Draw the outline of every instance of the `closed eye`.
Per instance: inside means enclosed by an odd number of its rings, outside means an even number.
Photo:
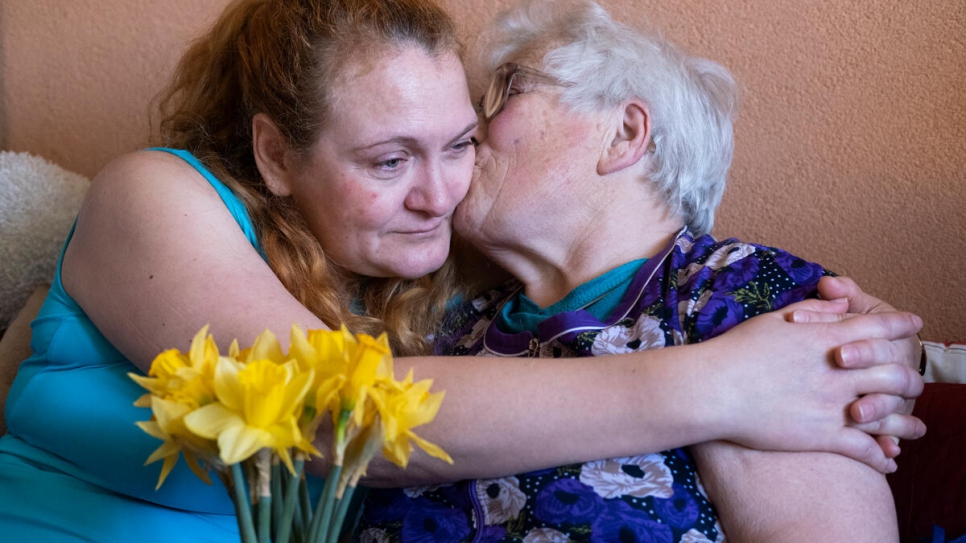
[[[461,151],[466,149],[472,146],[474,147],[478,145],[478,141],[475,137],[471,137],[460,141],[456,143],[453,147],[454,150]]]
[[[396,169],[403,162],[403,158],[393,158],[377,163],[377,167],[388,170]]]

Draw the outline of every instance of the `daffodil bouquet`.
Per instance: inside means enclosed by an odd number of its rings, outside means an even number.
[[[303,330],[298,326],[292,326],[289,351],[285,353],[274,335],[266,330],[248,349],[240,350],[235,340],[226,355],[221,355],[206,325],[194,338],[187,355],[173,348],[156,356],[147,377],[130,373],[130,377],[149,391],[134,404],[152,409],[152,419],[137,426],[164,442],[147,460],[146,465],[163,459],[159,488],[181,455],[195,474],[210,485],[209,471],[214,471],[224,483],[234,502],[242,543],[288,542],[321,543],[337,541],[353,491],[372,458],[379,452],[399,466],[406,467],[415,443],[432,456],[453,463],[443,449],[418,437],[412,429],[434,419],[445,393],[430,393],[431,379],[414,382],[411,370],[403,381],[395,381],[391,354],[385,333],[377,339],[364,334],[352,335],[344,326],[339,330]],[[329,461],[331,468],[317,505],[311,505],[304,472],[305,461],[324,454],[313,445],[322,429],[333,432]]]

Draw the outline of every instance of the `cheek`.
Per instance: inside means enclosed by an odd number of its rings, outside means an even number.
[[[381,191],[360,189],[351,195],[351,199],[348,199],[340,212],[345,223],[354,225],[358,230],[366,232],[378,231],[391,225],[395,218],[405,210],[405,192],[393,190],[387,190]]]
[[[467,194],[471,184],[474,182],[475,156],[473,160],[467,161],[458,169],[457,174],[450,186],[450,193],[457,204],[464,199]]]
[[[382,200],[377,192],[349,184],[334,187],[328,194],[319,194],[314,206],[310,203],[313,209],[302,215],[314,218],[317,236],[324,245],[331,243],[346,243],[365,235],[378,227],[383,205]]]

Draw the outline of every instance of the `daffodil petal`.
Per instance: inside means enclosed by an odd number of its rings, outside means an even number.
[[[243,399],[241,395],[241,385],[239,379],[239,374],[243,366],[230,358],[222,357],[218,360],[216,368],[214,384],[216,395],[221,402],[230,409],[241,412],[243,408]]]
[[[161,486],[166,478],[172,470],[176,464],[177,460],[177,455],[173,456],[169,456],[165,458],[156,488],[157,491]]]
[[[386,441],[383,445],[383,454],[385,458],[401,468],[405,468],[408,464],[409,454],[411,451],[411,445],[403,440],[400,441]]]
[[[167,441],[160,446],[155,450],[152,453],[144,463],[145,466],[167,457],[172,456],[176,458],[180,451],[180,447],[173,442]]]
[[[173,421],[179,420],[189,413],[192,409],[190,406],[174,401],[167,400],[154,396],[151,403],[152,412],[158,423],[161,428],[167,431]]]
[[[235,425],[222,432],[218,438],[220,457],[226,465],[234,464],[246,460],[262,448],[271,446],[274,440],[273,436],[264,430],[243,425]]]
[[[277,453],[281,461],[292,475],[295,475],[295,469],[291,457],[287,448],[280,448],[282,449],[277,449]]]
[[[288,356],[295,359],[301,369],[306,370],[312,367],[316,356],[316,350],[309,341],[307,337],[300,326],[293,324],[290,334],[290,343]]]
[[[279,364],[285,362],[285,357],[280,345],[275,335],[270,330],[266,330],[257,337],[250,350],[248,362],[254,360],[267,359]]]
[[[440,447],[420,437],[412,432],[407,432],[408,437],[429,455],[442,460],[450,464],[454,464],[452,458]]]
[[[209,474],[201,467],[196,457],[192,454],[185,452],[183,454],[187,464],[193,473],[200,479],[208,485],[212,484]]]
[[[433,420],[437,414],[445,395],[444,391],[427,395],[414,409],[409,412],[407,419],[408,426],[411,428],[425,424]]]
[[[204,359],[206,338],[210,326],[206,324],[192,339],[189,351],[189,358],[193,361],[200,361]]]
[[[297,408],[303,401],[311,386],[314,378],[314,372],[310,369],[308,372],[296,374],[285,387],[285,393],[280,410],[281,413],[287,415],[293,414]],[[296,369],[293,364],[293,369]]]
[[[218,439],[223,433],[232,428],[244,426],[244,422],[239,413],[231,410],[219,403],[212,403],[190,413],[184,417],[184,423],[191,432],[207,439]]]
[[[297,424],[294,423],[294,419],[290,419],[282,423],[275,424],[264,430],[272,435],[275,441],[274,446],[277,450],[294,446],[301,441],[302,435]]]
[[[163,393],[163,390],[158,385],[158,378],[149,377],[130,372],[127,375],[143,388],[153,393]]]

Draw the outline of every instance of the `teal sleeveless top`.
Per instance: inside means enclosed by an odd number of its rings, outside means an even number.
[[[5,409],[8,431],[0,443],[0,539],[11,541],[59,542],[64,541],[158,542],[165,541],[232,541],[238,539],[233,506],[221,482],[214,476],[212,486],[200,481],[181,459],[160,488],[155,490],[162,462],[144,466],[145,461],[161,442],[140,430],[134,422],[151,418],[150,410],[131,405],[145,391],[126,375],[138,370],[107,341],[63,287],[59,262],[50,291],[32,327],[32,356],[22,363],[9,395]],[[241,201],[190,153],[172,149],[153,149],[178,156],[194,167],[214,188],[254,248],[262,254],[251,219]]]

